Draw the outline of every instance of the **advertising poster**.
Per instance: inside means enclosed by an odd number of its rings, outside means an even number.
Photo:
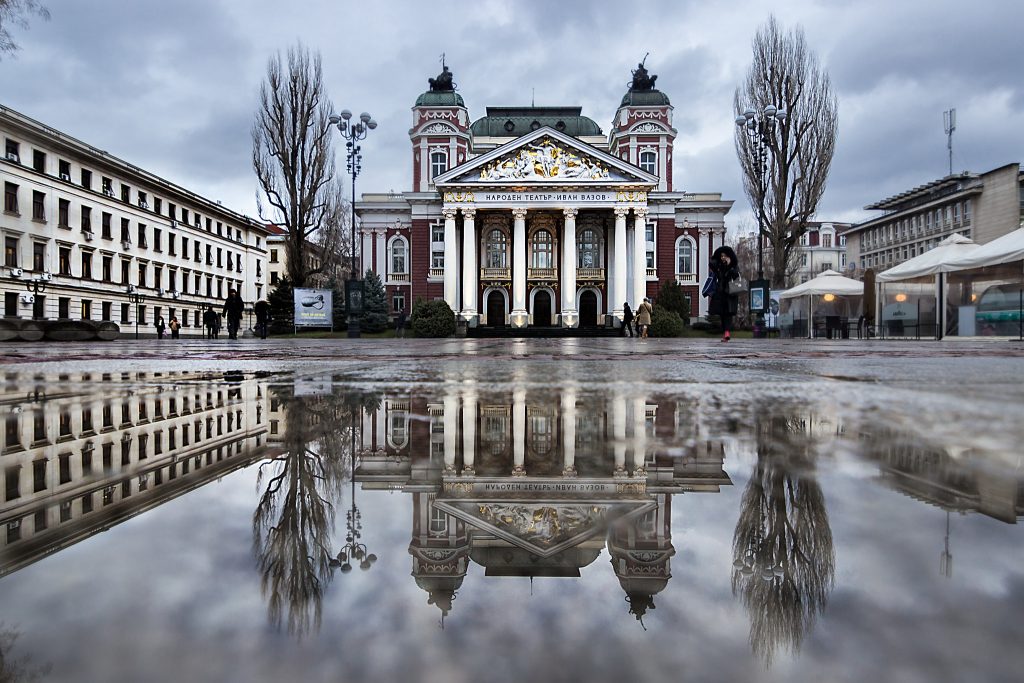
[[[318,289],[296,288],[294,292],[294,327],[329,327],[333,329],[333,320],[332,291],[328,289]]]

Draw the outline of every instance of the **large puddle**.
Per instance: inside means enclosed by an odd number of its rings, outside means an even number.
[[[421,680],[431,681],[630,680],[1019,680],[1024,632],[1024,558],[1020,526],[1024,497],[1019,421],[991,420],[980,430],[942,417],[945,407],[898,401],[898,391],[846,400],[826,382],[772,390],[703,383],[563,382],[456,378],[388,385],[317,373],[131,373],[106,375],[5,375],[0,412],[4,425],[0,522],[0,680],[92,681]]]

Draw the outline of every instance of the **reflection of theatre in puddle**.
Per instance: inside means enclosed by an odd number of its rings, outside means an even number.
[[[615,573],[638,620],[653,605],[653,597],[667,585],[674,548],[671,541],[671,495],[689,491],[716,491],[732,482],[723,470],[723,445],[703,440],[690,408],[672,402],[620,396],[606,397],[564,389],[559,393],[514,391],[511,396],[478,392],[470,386],[436,400],[385,400],[375,413],[364,417],[362,435],[363,454],[355,476],[364,489],[402,490],[413,495],[413,525],[410,551],[416,584],[429,593],[429,602],[447,614],[472,562],[484,568],[485,576],[575,577],[607,547]]]
[[[5,424],[3,464],[4,495],[0,507],[0,577],[245,466],[266,454],[265,383],[233,376],[183,373],[121,373],[112,375],[67,375],[36,380],[30,378],[8,380],[0,395],[0,416]]]

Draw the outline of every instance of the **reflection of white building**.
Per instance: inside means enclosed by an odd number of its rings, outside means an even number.
[[[267,295],[265,227],[243,215],[12,110],[0,106],[0,134],[5,146],[0,165],[5,207],[0,216],[0,235],[4,244],[4,261],[0,276],[6,317],[109,321],[124,325],[139,323],[141,331],[151,333],[157,317],[178,317],[185,335],[202,333],[201,310],[208,305],[221,306],[230,289],[238,289],[247,303]],[[46,289],[30,296],[24,283],[43,278]],[[146,298],[135,310],[128,299],[128,288]]]
[[[465,577],[473,566],[482,567],[486,576],[575,576],[607,548],[614,572],[628,598],[631,613],[640,619],[671,577],[669,561],[675,551],[671,542],[671,496],[682,492],[715,491],[732,482],[723,470],[723,445],[706,439],[691,405],[622,395],[598,396],[567,387],[554,395],[519,389],[503,395],[466,382],[436,397],[387,396],[376,410],[364,413],[359,441],[363,445],[355,476],[364,489],[401,490],[413,495],[413,526],[410,546],[415,580],[429,594],[428,601],[447,614]]]
[[[9,382],[0,396],[0,417],[4,424],[2,465],[3,495],[0,504],[0,575],[4,575],[247,464],[264,454],[267,427],[265,382],[199,374],[121,373],[101,376],[72,376],[39,381],[28,379]]]
[[[706,301],[698,296],[698,284],[706,274],[707,255],[724,241],[724,216],[733,204],[716,193],[683,192],[673,183],[673,106],[642,67],[637,69],[606,134],[577,107],[488,107],[485,116],[472,121],[461,95],[455,91],[448,68],[414,104],[411,139],[412,183],[409,192],[365,194],[356,206],[360,221],[362,268],[380,274],[394,310],[407,307],[417,298],[442,298],[472,326],[590,327],[620,321],[625,301],[635,309],[645,296],[655,296],[664,281],[677,281],[691,297],[694,317],[706,313]]]

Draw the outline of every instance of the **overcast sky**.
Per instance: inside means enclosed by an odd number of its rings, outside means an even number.
[[[949,171],[942,111],[957,108],[953,170],[985,171],[1024,158],[1024,49],[1019,32],[1024,23],[1024,4],[1016,0],[976,0],[968,6],[944,0],[790,0],[780,3],[653,0],[643,3],[524,0],[342,2],[337,0],[130,0],[46,0],[53,18],[13,31],[22,51],[0,62],[0,103],[243,213],[256,216],[256,185],[250,162],[250,131],[268,56],[299,41],[322,53],[326,84],[337,110],[370,111],[380,124],[366,142],[358,191],[411,190],[410,107],[439,69],[443,51],[474,121],[491,105],[578,105],[606,131],[636,65],[648,51],[647,66],[675,107],[675,189],[719,192],[736,203],[726,222],[732,227],[750,219],[733,147],[732,96],[750,62],[750,41],[772,7],[784,27],[803,26],[809,43],[831,75],[839,101],[839,142],[818,220],[858,221],[869,216],[864,205],[945,175]]]

